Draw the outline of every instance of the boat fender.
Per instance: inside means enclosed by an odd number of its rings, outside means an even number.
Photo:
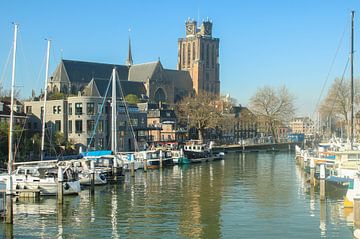
[[[70,185],[67,183],[64,184],[64,189],[67,190],[70,188]]]

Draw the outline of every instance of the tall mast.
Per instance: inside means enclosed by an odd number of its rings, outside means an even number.
[[[13,120],[14,114],[13,116],[14,101],[15,81],[15,72],[16,56],[17,40],[18,24],[14,23],[14,32],[13,49],[13,53],[12,72],[11,93],[10,115],[9,134],[9,138],[8,167],[9,181],[7,185],[6,192],[7,195],[12,195],[12,179],[11,174],[12,176],[13,156]]]
[[[43,106],[42,123],[42,131],[41,150],[41,160],[45,159],[44,158],[45,152],[44,148],[45,136],[46,116],[46,110],[47,92],[47,84],[48,76],[49,62],[50,48],[51,42],[48,38],[47,43],[47,55],[46,64],[45,77],[44,96]]]
[[[117,112],[116,93],[116,67],[114,67],[112,73],[112,130],[112,134],[111,149],[113,152],[115,156],[117,152]],[[114,167],[117,167],[117,160],[114,160]]]
[[[351,144],[351,149],[353,149],[354,133],[354,129],[353,124],[354,124],[353,120],[354,112],[354,95],[353,76],[353,62],[354,44],[354,11],[352,11],[351,14],[351,35],[350,54],[350,71],[351,89],[351,140],[350,138]]]

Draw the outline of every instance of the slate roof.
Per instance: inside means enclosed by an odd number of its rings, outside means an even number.
[[[93,97],[94,96],[105,96],[106,91],[109,84],[110,83],[109,89],[108,90],[107,97],[111,97],[112,91],[112,84],[109,79],[94,78],[90,83],[89,83],[83,91],[84,95],[90,96],[91,92]],[[146,94],[146,90],[144,84],[141,82],[135,82],[120,80],[122,81],[117,81],[121,83],[121,88],[123,91],[124,96],[129,95],[127,94],[132,94],[136,95],[140,97],[142,93],[143,94]],[[117,85],[117,97],[121,97],[121,93],[120,88],[118,83]]]
[[[158,60],[157,62],[153,62],[147,63],[142,64],[132,65],[129,70],[129,75],[128,80],[131,81],[144,82],[149,78],[151,78],[155,71],[155,70],[160,63],[161,66],[161,64]]]
[[[89,62],[69,60],[64,60],[63,58],[62,62],[66,70],[66,72],[69,78],[70,82],[74,83],[77,82],[82,83],[86,83],[90,82],[94,78],[101,78],[110,79],[114,65],[117,69],[118,75],[121,80],[128,80],[128,67],[123,65],[110,64],[100,63]]]
[[[176,88],[187,89],[191,89],[193,88],[192,81],[190,74],[188,71],[174,70],[164,69],[164,74],[165,78],[169,80],[173,80]]]

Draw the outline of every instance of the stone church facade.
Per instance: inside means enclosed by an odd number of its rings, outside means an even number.
[[[186,38],[180,38],[178,41],[178,62],[177,69],[187,71],[190,73],[192,80],[195,92],[205,91],[220,96],[220,86],[219,71],[220,67],[219,60],[219,38],[214,38],[212,35],[212,22],[208,20],[203,22],[200,28],[197,27],[197,22],[189,19],[185,22],[186,30]]]

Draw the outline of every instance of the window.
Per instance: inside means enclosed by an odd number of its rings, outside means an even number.
[[[82,115],[82,103],[75,103],[75,115]]]
[[[57,107],[55,106],[53,106],[53,114],[57,114]]]
[[[192,60],[195,60],[195,54],[196,56],[195,51],[195,42],[193,42],[192,47]]]
[[[104,139],[102,138],[98,138],[98,146],[101,150],[104,146]]]
[[[90,115],[94,115],[95,111],[94,107],[94,103],[87,103],[87,114]]]
[[[103,121],[101,120],[99,121],[98,122],[98,127],[97,128],[98,132],[103,132]]]
[[[209,44],[207,44],[206,49],[206,67],[209,68]]]
[[[72,115],[72,103],[69,103],[68,107],[69,105],[69,115]]]
[[[94,129],[95,124],[94,120],[87,120],[87,131],[88,133],[92,133],[92,132]]]
[[[92,148],[94,148],[94,140],[91,140],[91,138],[87,138],[87,145]],[[91,144],[90,144],[90,141],[91,141]],[[90,144],[90,145],[89,145]]]
[[[55,120],[55,131],[61,131],[61,121],[59,120]]]
[[[204,43],[201,43],[201,51],[200,49],[201,53],[201,60],[204,60]]]
[[[212,63],[211,64],[213,69],[215,66],[215,58],[216,54],[214,45],[212,45]]]
[[[138,127],[138,119],[134,118],[136,119],[131,119],[131,125],[136,127],[137,125]]]
[[[185,46],[187,45],[183,44],[183,52],[182,56],[183,64],[183,68],[185,65]]]
[[[61,106],[57,106],[57,113],[60,114],[61,114]]]
[[[82,133],[82,120],[75,120],[75,133]]]
[[[188,43],[187,50],[187,64],[189,68],[190,66],[191,52],[191,47],[190,43]]]
[[[98,107],[97,112],[100,113],[101,112],[102,114],[102,107],[101,109],[102,105],[101,103],[98,103]]]
[[[72,120],[69,120],[68,125],[69,134],[70,133],[72,133]]]
[[[26,106],[26,112],[27,114],[31,114],[32,112],[32,106]]]

